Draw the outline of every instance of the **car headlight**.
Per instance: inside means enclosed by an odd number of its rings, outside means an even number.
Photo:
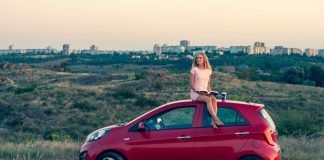
[[[109,133],[111,129],[101,129],[103,130],[99,130],[95,131],[87,136],[86,142],[96,141],[97,140],[101,138]]]

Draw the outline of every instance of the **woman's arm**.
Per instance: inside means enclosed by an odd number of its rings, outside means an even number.
[[[213,91],[211,89],[211,75],[209,78],[208,85],[208,89],[207,87],[208,92],[209,92]]]
[[[190,88],[194,91],[195,91],[194,87],[195,79],[194,74],[190,73]]]

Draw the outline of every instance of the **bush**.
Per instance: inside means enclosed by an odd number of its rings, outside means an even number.
[[[156,100],[151,98],[147,98],[143,95],[139,95],[138,97],[137,95],[137,101],[136,99],[135,105],[143,107],[148,106],[157,107],[159,104],[160,103]]]
[[[310,115],[304,112],[301,112],[297,110],[288,109],[287,111],[280,111],[279,115],[277,116],[279,117],[278,121],[277,126],[279,133],[285,135],[289,135],[301,133],[305,134],[312,134],[320,131],[321,130],[320,126],[316,126],[315,124],[319,124],[320,123],[315,121],[318,121]]]
[[[132,98],[136,97],[136,94],[134,89],[129,87],[125,85],[122,85],[118,87],[113,90],[115,92],[111,95],[114,97],[120,100]]]
[[[71,139],[68,135],[61,131],[55,130],[50,130],[46,131],[43,138],[46,140],[57,141],[66,141]]]
[[[143,72],[136,72],[135,75],[135,80],[146,79],[147,75],[147,72],[141,71]]]
[[[36,86],[35,85],[31,85],[31,86],[22,87],[18,87],[14,92],[16,94],[20,94],[24,93],[33,92],[35,90]]]
[[[77,100],[72,104],[72,108],[76,108],[81,110],[82,111],[88,112],[90,111],[97,110],[99,106],[90,102],[87,100]]]

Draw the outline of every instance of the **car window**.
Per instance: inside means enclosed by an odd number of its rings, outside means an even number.
[[[224,124],[224,126],[240,126],[247,125],[247,123],[245,119],[243,118],[241,114],[233,109],[226,107],[218,107],[218,116],[220,119]],[[211,127],[212,118],[211,117],[206,106],[205,105],[204,109],[202,125],[202,127]]]
[[[270,128],[274,131],[276,131],[276,127],[274,122],[271,117],[265,109],[264,108],[260,110],[259,113],[266,122]]]
[[[146,120],[145,125],[148,130],[163,130],[176,129],[191,128],[194,118],[196,107],[194,106],[189,106],[187,107],[183,107],[170,110],[169,110]]]

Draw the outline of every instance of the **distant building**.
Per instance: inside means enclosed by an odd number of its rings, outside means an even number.
[[[191,51],[204,50],[206,52],[212,52],[217,50],[217,46],[189,46],[188,49],[188,51],[190,51],[193,52]]]
[[[291,48],[291,54],[296,54],[303,55],[303,50],[299,48]]]
[[[265,46],[265,43],[261,42],[255,42],[254,44],[253,51],[254,53],[252,54],[270,54],[271,49],[270,48]]]
[[[236,54],[240,53],[249,54],[249,55],[254,53],[253,50],[254,49],[250,46],[230,46],[230,49],[229,50],[231,54]]]
[[[292,49],[290,48],[286,48],[282,46],[275,46],[274,49],[273,48],[270,52],[271,55],[290,55],[292,53]]]
[[[220,52],[230,52],[230,48],[220,47],[222,48],[217,48],[217,51]]]
[[[69,55],[71,51],[70,49],[70,45],[68,44],[63,44],[62,54],[66,54]]]
[[[10,45],[9,46],[9,50],[14,50],[15,49],[14,44]]]
[[[18,49],[14,49],[16,50],[0,50],[0,54],[21,54],[26,53],[26,50]]]
[[[296,54],[303,55],[303,51],[301,49],[297,48],[286,48],[282,46],[275,46],[274,49],[272,49],[270,54],[273,55],[287,55]]]
[[[265,43],[263,42],[255,42],[254,45],[254,47],[265,47]]]
[[[309,48],[305,49],[305,54],[308,56],[314,56],[318,55],[318,50],[313,48]]]
[[[157,54],[161,54],[162,52],[162,48],[159,44],[155,44],[153,48],[153,52]]]
[[[181,40],[180,43],[180,45],[176,46],[168,46],[167,44],[163,44],[161,47],[159,44],[155,44],[153,47],[153,52],[158,54],[162,53],[171,52],[177,53],[181,53],[186,52],[184,51],[191,52],[195,51],[204,50],[206,52],[212,52],[217,50],[217,47],[215,46],[190,46],[190,41],[188,40]]]
[[[0,54],[24,54],[28,53],[33,54],[55,54],[59,52],[56,49],[47,47],[46,49],[13,49],[13,47],[11,51],[10,49],[8,50],[0,50]]]
[[[324,49],[319,49],[318,51],[318,55],[322,57],[324,57]]]
[[[187,47],[191,46],[190,45],[190,41],[188,40],[181,40],[180,42],[180,46]]]
[[[51,48],[47,48],[45,49],[25,49],[25,51],[24,53],[41,54],[55,54],[59,52],[55,49]]]
[[[271,49],[270,48],[265,46],[265,43],[261,42],[256,42],[255,41],[254,46],[230,46],[230,53],[234,54],[243,53],[251,55],[254,54],[270,54]]]
[[[95,52],[98,51],[98,47],[94,45],[91,45],[90,48],[90,50]]]
[[[181,46],[167,46],[165,43],[162,47],[162,53],[170,52],[175,53],[181,53],[185,52],[185,47]]]
[[[180,42],[180,46],[181,46],[185,47],[185,51],[189,51],[190,41],[188,40],[181,40]]]
[[[246,46],[230,46],[230,53],[233,54],[242,53],[246,53]]]

